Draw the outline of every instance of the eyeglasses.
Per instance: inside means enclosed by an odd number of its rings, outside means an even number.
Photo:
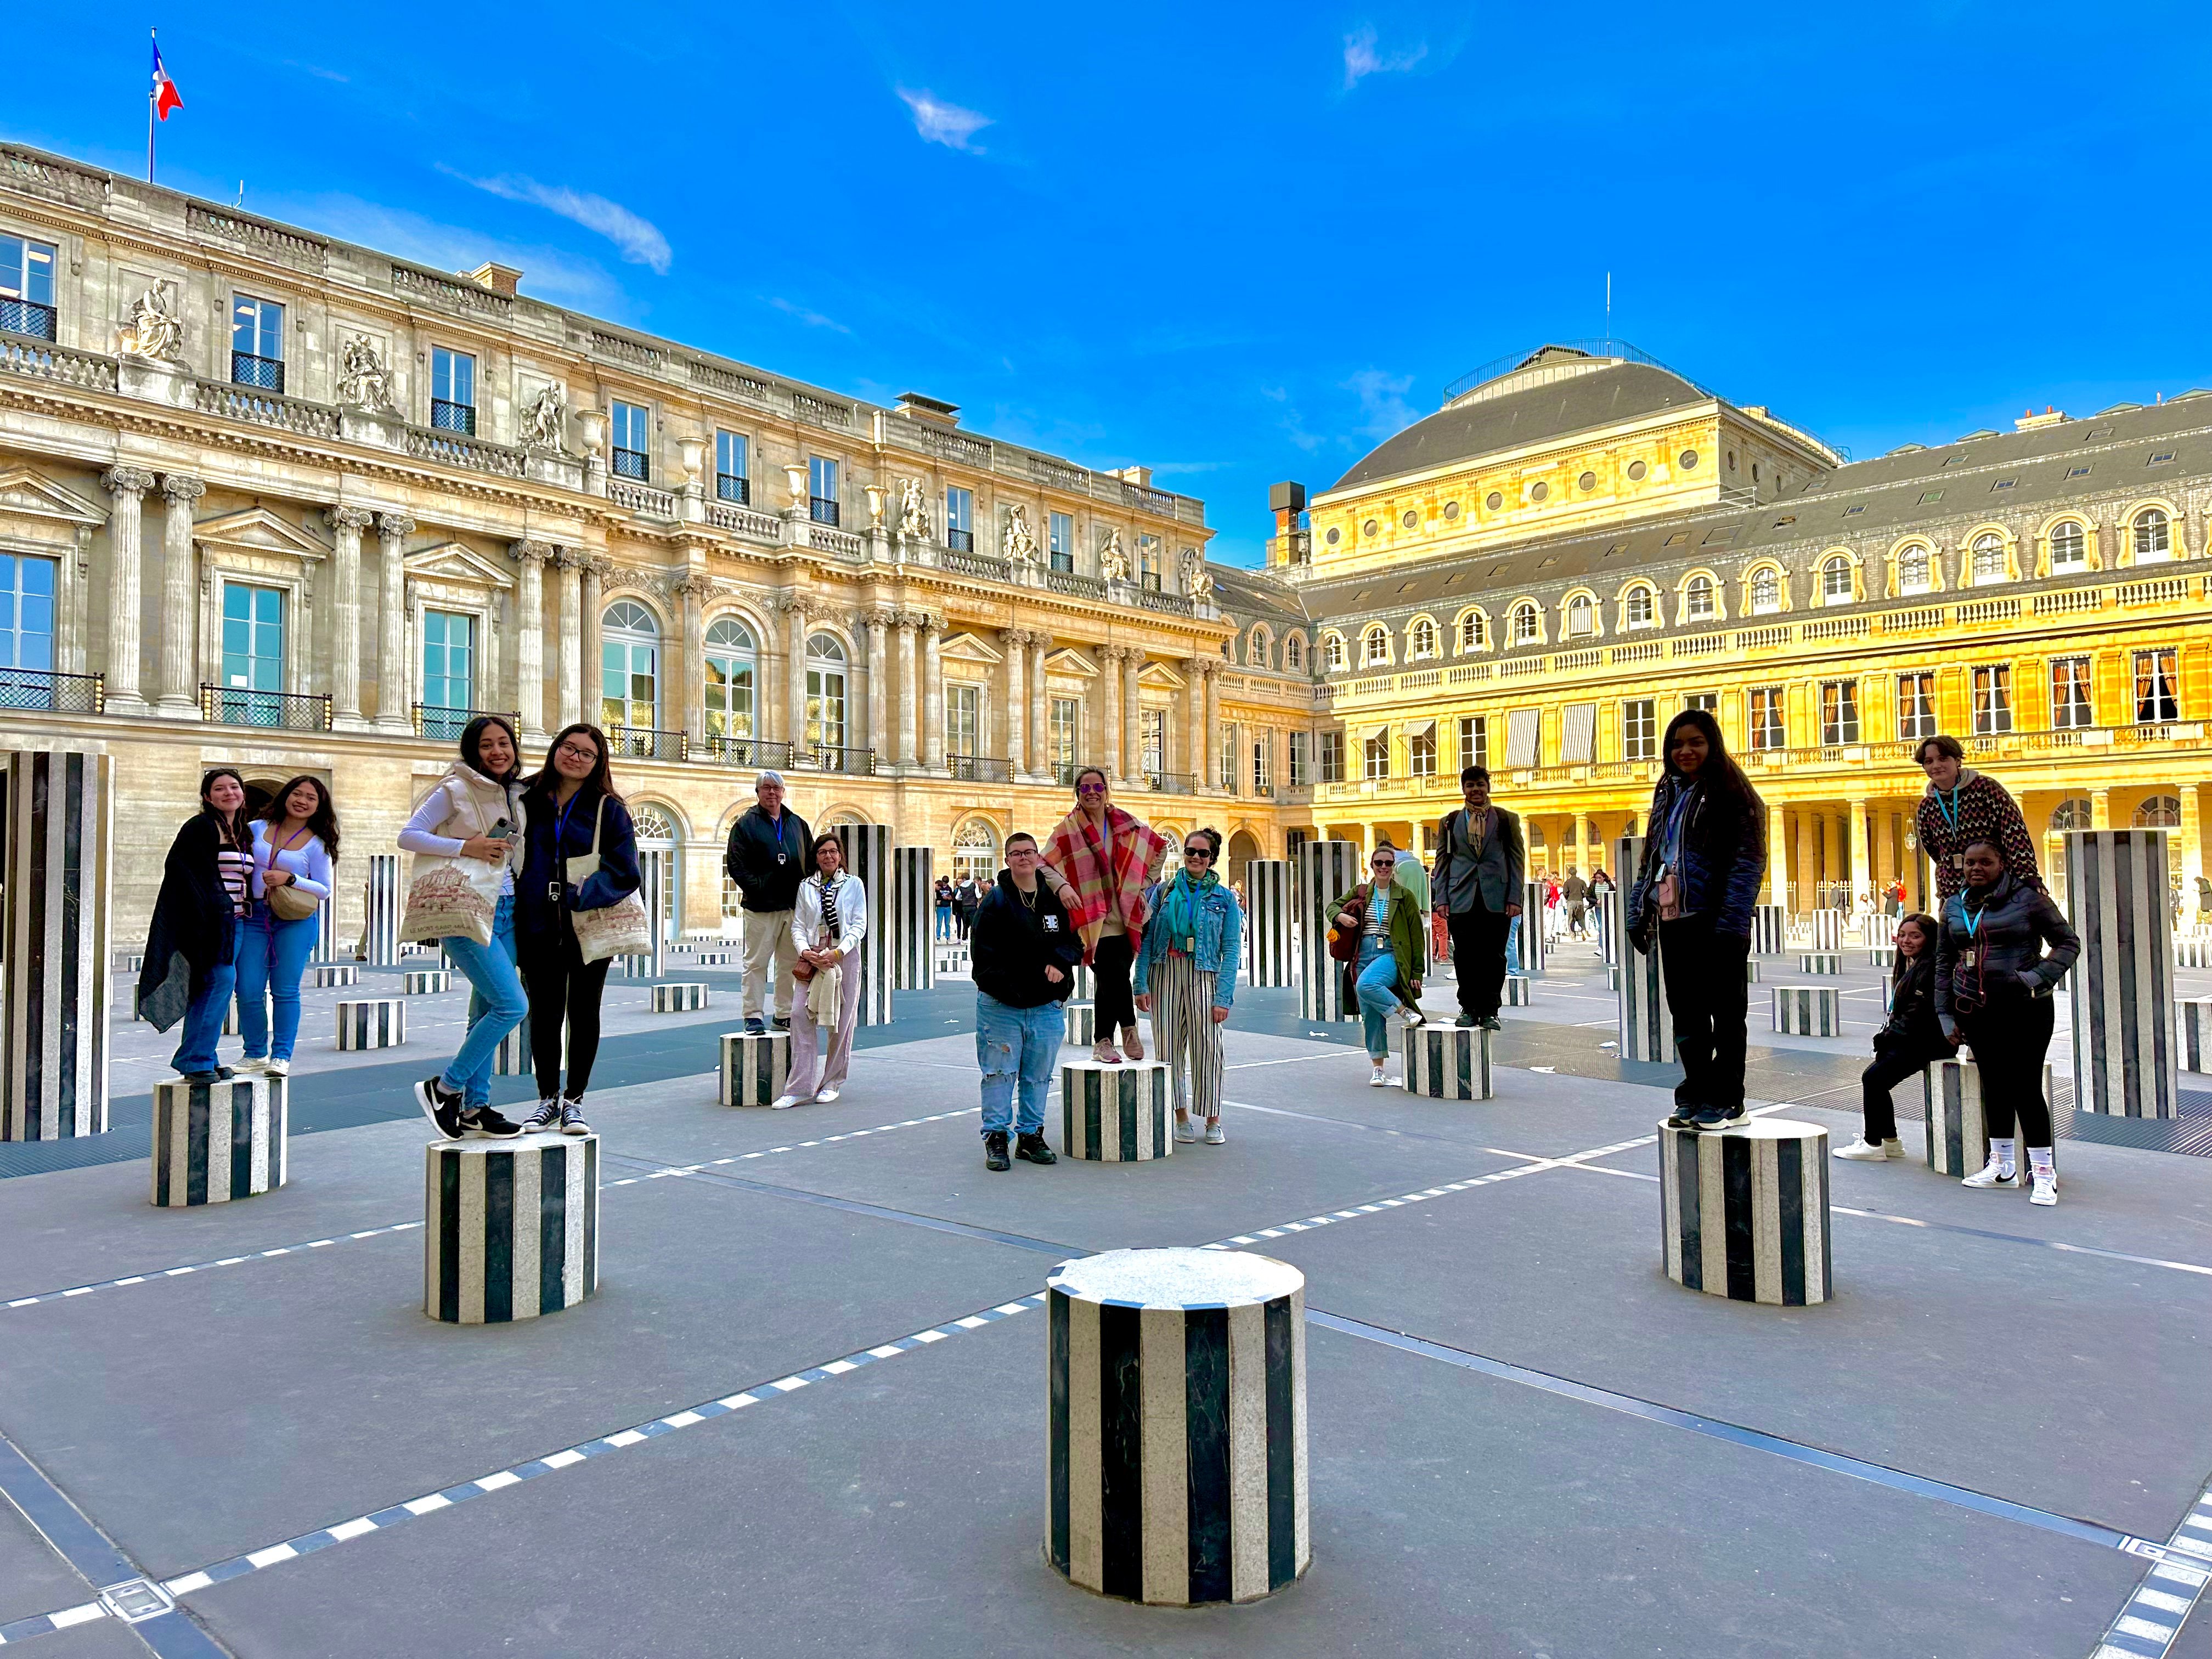
[[[559,746],[556,752],[559,755],[571,758],[593,763],[597,762],[599,756],[596,748],[582,746],[571,743],[564,743]]]
[[[1102,795],[1107,793],[1107,786],[1098,783],[1085,783],[1077,786],[1077,793],[1081,795]]]
[[[1015,858],[1035,858],[1042,856],[1039,849],[1033,846],[1006,849],[1006,855],[1010,860]]]
[[[1188,846],[1183,849],[1186,859],[1194,858],[1211,861],[1214,856],[1213,853],[1206,848]]]

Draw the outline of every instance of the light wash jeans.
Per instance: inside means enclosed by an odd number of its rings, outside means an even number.
[[[1519,975],[1522,972],[1519,945],[1522,916],[1511,917],[1506,949],[1507,969],[1510,975]]]
[[[319,913],[289,921],[276,918],[264,901],[255,901],[248,915],[241,921],[236,965],[236,986],[244,1052],[251,1060],[274,1057],[289,1061],[294,1055],[301,1016],[301,984],[305,967],[319,934]],[[270,1030],[271,1004],[274,1018],[274,1045]]]
[[[948,904],[938,904],[935,908],[935,938],[939,940],[950,941],[953,934],[951,907]]]
[[[185,1075],[215,1071],[219,1065],[217,1048],[228,1007],[235,989],[235,961],[208,969],[193,969],[191,975],[190,1002],[181,1025],[179,1044],[171,1063],[176,1071]]]
[[[471,1019],[459,1051],[441,1076],[444,1087],[463,1093],[465,1110],[489,1105],[490,1073],[501,1041],[525,1018],[528,1006],[515,963],[513,896],[501,896],[495,911],[492,943],[487,947],[465,936],[449,937],[441,942],[447,957],[459,966],[477,994],[471,1000]]]
[[[1066,1029],[1062,1004],[1053,1001],[1034,1008],[1015,1008],[980,992],[977,995],[976,1052],[981,1072],[981,1130],[986,1135],[1013,1129],[1020,1134],[1039,1133],[1043,1127],[1045,1103]],[[1018,1084],[1019,1115],[1013,1109]]]
[[[1371,1059],[1386,1060],[1389,1051],[1388,1017],[1390,1011],[1401,1006],[1395,990],[1398,977],[1398,964],[1386,939],[1363,936],[1355,973],[1356,994],[1362,1019],[1366,1049]]]

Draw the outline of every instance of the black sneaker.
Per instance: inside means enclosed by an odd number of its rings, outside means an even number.
[[[1478,1027],[1479,1023],[1476,1018],[1468,1014],[1462,1013],[1456,1018],[1455,1023],[1455,1028],[1468,1029]]]
[[[1696,1129],[1698,1107],[1678,1103],[1665,1121],[1665,1126],[1671,1129]]]
[[[179,1074],[180,1080],[197,1086],[211,1085],[222,1080],[218,1073],[212,1071],[182,1073]]]
[[[560,1104],[560,1126],[562,1133],[571,1136],[584,1136],[592,1133],[582,1112],[580,1102],[572,1099],[563,1099]]]
[[[1494,1032],[1502,1031],[1503,1026],[1502,1019],[1499,1016],[1493,1014],[1484,1018],[1480,1023],[1482,1029]]]
[[[231,1081],[237,1074],[235,1069],[227,1066],[218,1066],[216,1069],[216,1075],[219,1081]]]
[[[1695,1127],[1701,1132],[1709,1132],[1726,1129],[1745,1121],[1747,1112],[1741,1103],[1727,1108],[1710,1106],[1699,1109],[1695,1117]]]
[[[439,1077],[434,1076],[414,1085],[413,1092],[420,1108],[443,1139],[457,1139],[460,1135],[464,1099],[459,1091],[446,1089]]]
[[[767,1028],[764,1022],[759,1016],[746,1017],[744,1028],[745,1034],[752,1036],[765,1035]]]
[[[772,1017],[771,1023],[775,1030],[788,1033],[791,1029],[791,1020],[786,1017]]]
[[[1049,1165],[1057,1162],[1056,1155],[1049,1147],[1041,1133],[1018,1135],[1014,1156],[1039,1165]]]
[[[1008,1137],[1006,1132],[986,1132],[984,1136],[985,1164],[988,1170],[1004,1172],[1012,1169],[1008,1153]]]
[[[459,1121],[462,1132],[483,1138],[497,1139],[515,1138],[524,1133],[522,1126],[507,1119],[488,1105],[461,1112]]]

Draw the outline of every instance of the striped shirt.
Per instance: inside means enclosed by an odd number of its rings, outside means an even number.
[[[219,873],[232,902],[234,915],[244,916],[247,912],[247,896],[253,872],[253,860],[250,851],[240,851],[226,847],[218,852]]]
[[[836,906],[836,885],[825,880],[822,885],[822,905],[824,937],[834,941],[839,938],[841,931]]]

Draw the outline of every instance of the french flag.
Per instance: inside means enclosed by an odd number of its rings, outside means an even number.
[[[153,45],[152,76],[153,94],[159,118],[165,122],[171,111],[183,107],[183,101],[175,84],[164,67],[157,42]]]

